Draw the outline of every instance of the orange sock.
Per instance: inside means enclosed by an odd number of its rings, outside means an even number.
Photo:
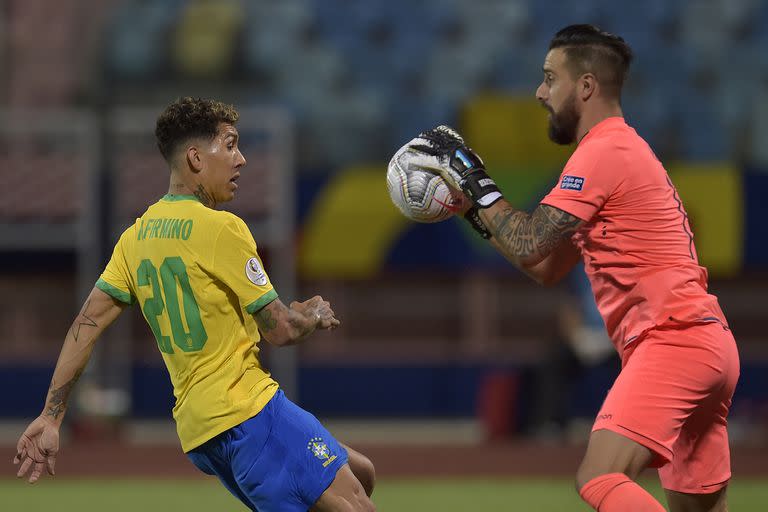
[[[579,493],[583,500],[599,512],[665,512],[665,508],[646,491],[622,473],[613,473],[599,476],[591,480],[582,487]]]

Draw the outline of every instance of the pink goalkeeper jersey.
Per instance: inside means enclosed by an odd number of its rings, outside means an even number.
[[[688,219],[678,194],[662,165],[645,141],[620,117],[611,117],[595,125],[580,142],[565,167],[556,186],[541,202],[583,219],[586,223],[572,238],[581,251],[597,304],[611,338],[619,353],[629,344],[651,328],[661,326],[716,322],[727,324],[716,297],[707,293],[707,270],[699,264]]]

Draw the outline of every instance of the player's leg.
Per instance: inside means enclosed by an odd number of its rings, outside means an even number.
[[[671,456],[671,449],[658,440],[669,436],[668,430],[681,427],[664,418],[663,407],[659,408],[650,397],[659,395],[659,389],[651,389],[649,398],[648,370],[657,362],[648,355],[654,355],[654,348],[647,338],[641,344],[635,345],[627,356],[624,367],[608,393],[595,422],[586,453],[576,475],[577,490],[584,501],[597,510],[604,512],[631,510],[660,512],[664,510],[660,503],[633,481],[639,473],[654,462],[661,453],[667,461]],[[657,429],[659,422],[663,423],[660,435]]]
[[[249,498],[238,485],[228,461],[222,455],[222,448],[226,446],[228,434],[229,433],[225,432],[201,446],[187,453],[188,457],[199,470],[209,475],[217,476],[224,487],[234,496],[250,509],[254,510],[254,505]]]
[[[682,493],[665,489],[667,500],[669,507],[672,512],[727,512],[727,500],[726,502],[727,486],[716,492],[708,494],[696,494]]]
[[[353,473],[348,463],[348,452],[318,420],[315,416],[299,407],[278,391],[273,398],[259,414],[232,429],[233,435],[227,451],[230,455],[233,473],[240,488],[258,510],[279,510],[283,512],[304,512],[310,509],[325,511],[364,511],[373,510],[373,505],[360,482]],[[366,460],[361,456],[355,458],[355,463],[362,469]]]
[[[372,512],[376,510],[374,505],[365,491],[362,485],[351,469],[349,465],[345,464],[338,471],[335,478],[331,484],[323,493],[310,510],[314,512]]]
[[[673,460],[659,469],[659,477],[666,494],[668,505],[672,512],[727,512],[726,490],[730,475],[730,458],[727,434],[723,416],[718,413],[716,422],[710,422],[709,427],[700,428],[701,421],[705,415],[706,408],[691,415],[675,445]]]
[[[576,481],[577,489],[582,499],[595,509],[604,512],[632,511],[641,512],[661,512],[665,510],[658,501],[634,482],[639,473],[650,464],[654,457],[653,452],[635,441],[610,430],[596,430],[591,435],[585,456],[577,472]]]
[[[375,486],[375,469],[373,463],[366,456],[344,444],[340,443],[346,450],[348,455],[348,462],[351,470],[355,477],[359,480],[363,487],[367,496],[371,496]]]
[[[728,347],[720,339],[708,341],[724,330],[718,323],[679,329],[660,329],[652,331],[634,348],[598,415],[593,431],[597,445],[580,469],[578,481],[582,497],[595,508],[605,512],[615,510],[664,510],[658,502],[652,501],[649,495],[641,496],[641,489],[629,480],[642,465],[689,468],[688,461],[680,456],[685,438],[682,434],[686,423],[695,418],[702,405],[711,401],[719,402],[722,389],[728,386],[733,360]],[[714,493],[724,486],[730,476],[729,463],[724,479],[714,481],[700,480],[693,488],[669,484],[680,484],[664,477],[669,469],[660,470],[663,487],[677,492]],[[621,436],[647,449],[644,457],[637,454],[637,448],[620,440]],[[719,449],[707,461],[710,465],[723,466],[714,459],[724,453]],[[593,477],[597,473],[614,469],[622,472]],[[602,429],[611,431],[616,435],[598,434]],[[695,436],[690,436],[691,448],[697,443]],[[677,478],[684,478],[684,471],[675,471]],[[602,462],[606,450],[612,454]],[[700,450],[690,449],[689,453],[697,454]]]
[[[723,384],[701,402],[685,422],[673,447],[674,456],[670,462],[659,469],[659,476],[666,493],[671,512],[723,512],[727,510],[726,489],[731,476],[730,467],[730,454],[727,427],[727,418],[739,373],[739,360],[735,342],[730,332],[713,325],[692,331],[697,344],[706,350],[719,353],[719,360],[716,365],[724,375]]]
[[[581,489],[586,483],[598,476],[614,473],[622,473],[634,480],[653,460],[654,454],[646,447],[613,431],[607,430],[598,430],[591,433],[585,455],[577,471],[576,480],[577,489]]]

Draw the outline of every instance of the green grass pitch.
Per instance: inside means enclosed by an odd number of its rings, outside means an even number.
[[[101,511],[120,512],[181,510],[187,512],[233,511],[246,510],[214,480],[70,480],[64,479],[44,480],[32,486],[20,480],[0,480],[0,509],[9,511],[42,512],[78,512]],[[579,500],[569,480],[534,480],[510,479],[487,480],[470,478],[435,480],[381,480],[373,497],[378,509],[382,511],[413,512],[431,510],[446,512],[463,512],[513,510],[544,512],[585,511],[591,510]],[[765,511],[768,500],[768,480],[737,480],[729,491],[729,509],[740,512]],[[658,497],[662,495],[658,485],[649,483],[647,487]]]

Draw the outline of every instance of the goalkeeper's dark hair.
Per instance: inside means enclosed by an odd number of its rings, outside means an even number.
[[[589,24],[574,24],[561,29],[551,40],[549,49],[563,48],[567,61],[567,65],[573,77],[577,77],[587,73],[593,73],[605,91],[619,98],[633,58],[633,51],[623,38]]]
[[[234,106],[211,99],[184,97],[178,99],[166,107],[157,120],[155,134],[158,147],[165,160],[170,163],[179,145],[196,138],[213,140],[221,123],[235,124],[240,116]]]

